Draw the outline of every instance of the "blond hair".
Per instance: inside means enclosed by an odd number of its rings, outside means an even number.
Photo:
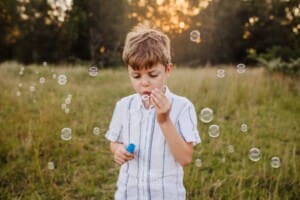
[[[138,25],[132,29],[132,31],[128,33],[125,40],[125,44],[122,57],[125,64],[131,67],[135,70],[138,70],[143,68],[147,69],[157,64],[163,64],[166,68],[171,61],[170,45],[170,41],[169,37],[165,34],[159,31],[149,27],[142,25]]]

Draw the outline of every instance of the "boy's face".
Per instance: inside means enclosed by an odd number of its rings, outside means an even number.
[[[152,90],[156,88],[160,90],[163,90],[163,88],[166,83],[167,76],[171,73],[172,66],[173,65],[169,64],[166,69],[165,66],[159,63],[159,64],[154,65],[152,68],[148,69],[133,70],[129,65],[128,67],[128,71],[129,75],[132,85],[136,92],[140,94],[141,95],[146,95],[150,96]]]

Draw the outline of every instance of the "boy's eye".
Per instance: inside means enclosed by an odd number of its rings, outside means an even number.
[[[150,77],[157,77],[159,75],[157,74],[149,74]]]
[[[137,79],[141,77],[138,75],[135,75],[131,76],[135,79]]]

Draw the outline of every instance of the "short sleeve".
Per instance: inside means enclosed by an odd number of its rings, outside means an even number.
[[[109,141],[114,142],[118,142],[123,143],[122,130],[123,129],[122,122],[122,114],[121,105],[120,100],[118,103],[117,101],[112,117],[109,127],[109,128],[105,135],[105,136]]]
[[[179,117],[177,122],[179,131],[181,135],[186,142],[193,142],[193,145],[195,145],[201,142],[200,135],[199,137],[199,132],[197,128],[197,117],[195,109],[192,103],[191,102],[187,102],[185,107],[183,109],[179,114]]]

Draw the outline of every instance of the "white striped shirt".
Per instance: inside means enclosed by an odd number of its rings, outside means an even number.
[[[127,145],[133,142],[136,146],[135,152],[137,153],[136,158],[125,163],[121,167],[117,184],[117,189],[115,196],[115,200],[158,200],[163,199],[182,200],[186,198],[186,192],[183,183],[183,168],[174,158],[169,149],[163,134],[156,119],[156,114],[153,106],[148,109],[144,108],[141,98],[139,94],[134,94],[123,98],[117,102],[112,118],[109,129],[106,134],[106,138],[113,142],[119,142]],[[175,126],[177,131],[186,142],[191,142],[195,145],[201,141],[199,135],[197,128],[197,116],[193,104],[186,98],[178,96],[170,92],[167,88],[165,93],[172,105],[170,115],[170,117]]]

